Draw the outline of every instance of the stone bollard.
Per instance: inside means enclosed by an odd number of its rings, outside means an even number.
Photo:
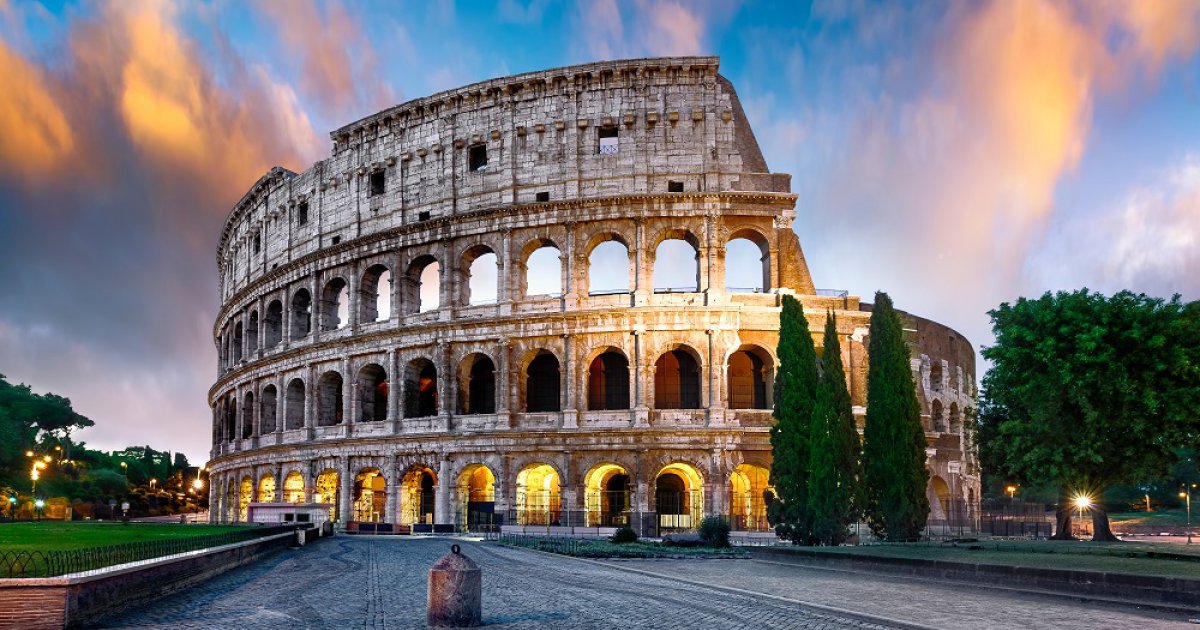
[[[454,543],[451,547],[451,552],[440,559],[431,567],[428,582],[427,624],[436,627],[468,627],[481,625],[481,570],[471,559],[461,553],[459,545]]]

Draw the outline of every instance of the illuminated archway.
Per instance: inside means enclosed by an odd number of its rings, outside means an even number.
[[[605,463],[593,467],[585,476],[585,515],[586,525],[590,527],[617,527],[630,525],[630,514],[633,501],[629,474],[623,467],[612,463]]]
[[[267,473],[259,480],[258,487],[258,493],[257,502],[266,503],[274,502],[276,498],[276,480],[273,474]]]
[[[283,501],[287,503],[301,503],[305,502],[305,486],[303,476],[299,471],[291,471],[285,478],[283,489]]]
[[[685,530],[695,528],[703,516],[703,479],[695,467],[685,463],[674,463],[663,468],[657,475],[655,485],[655,507],[658,517],[659,530]]]
[[[361,522],[386,522],[386,481],[381,472],[378,468],[364,468],[356,475],[354,488],[353,507],[354,513],[353,520]]]
[[[767,468],[749,464],[742,464],[737,467],[730,476],[729,484],[729,507],[731,526],[733,530],[766,531],[771,530],[767,520],[767,507],[774,498],[774,491],[769,482],[769,472]]]
[[[487,466],[480,464],[473,464],[466,467],[459,476],[457,484],[457,502],[459,509],[459,525],[469,531],[475,531],[495,525],[494,510],[495,505],[494,492],[495,476]]]
[[[557,472],[551,465],[540,463],[527,465],[517,476],[517,525],[559,525],[561,507],[560,478]]]
[[[340,499],[339,492],[339,474],[336,470],[330,469],[324,469],[317,477],[314,489],[313,498],[313,502],[330,504],[330,520],[334,521],[338,521],[338,508]]]
[[[435,504],[436,496],[437,477],[433,470],[425,466],[417,465],[409,469],[401,481],[402,487],[400,513],[400,523],[408,525],[423,524],[431,525],[435,522],[436,512]]]
[[[238,494],[237,511],[236,521],[246,522],[248,515],[248,507],[253,497],[254,487],[254,483],[250,476],[246,476],[241,481]]]
[[[950,513],[951,494],[947,482],[939,476],[934,475],[930,477],[929,486],[927,493],[930,505],[930,509],[929,520],[938,521],[943,521],[947,520]]]

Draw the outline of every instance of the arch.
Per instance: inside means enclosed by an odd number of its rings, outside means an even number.
[[[286,408],[285,429],[290,430],[305,428],[305,386],[303,380],[299,378],[293,378],[287,386],[285,404]]]
[[[290,327],[290,339],[297,340],[306,337],[312,332],[312,297],[307,288],[301,288],[294,293],[291,304]]]
[[[266,503],[271,503],[276,501],[276,481],[274,475],[269,472],[260,477],[258,484],[257,502]]]
[[[236,422],[237,422],[236,402],[231,392],[225,398],[223,406],[225,417],[225,439],[231,441],[237,438]]]
[[[386,511],[386,480],[378,468],[371,467],[361,469],[355,477],[354,488],[354,495],[352,500],[353,512],[353,520],[361,522],[388,522]]]
[[[560,521],[561,501],[560,474],[553,466],[543,463],[533,463],[524,467],[517,475],[516,487],[517,525],[558,525]]]
[[[248,350],[247,354],[253,357],[257,356],[259,328],[259,314],[257,310],[253,310],[249,315],[246,331],[246,345]]]
[[[305,502],[305,485],[303,475],[298,471],[291,471],[286,475],[283,486],[283,490],[282,501],[288,503],[301,503]]]
[[[419,313],[438,309],[440,305],[440,294],[441,276],[440,263],[432,256],[427,254],[416,257],[410,264],[405,274],[404,291],[404,302],[408,313]]]
[[[235,364],[240,363],[243,359],[243,324],[239,319],[234,326],[234,331],[232,339],[231,352],[231,363]]]
[[[230,523],[237,522],[239,495],[238,483],[236,478],[231,478],[228,482],[226,490],[225,513],[225,520]]]
[[[664,352],[655,362],[655,409],[701,409],[701,365],[694,350],[686,346],[681,346],[675,349]]]
[[[433,416],[439,414],[438,395],[438,377],[436,368],[433,362],[425,358],[415,358],[408,363],[405,370],[404,403],[404,417],[411,418]]]
[[[387,267],[381,264],[376,264],[369,267],[364,273],[359,286],[359,321],[364,323],[388,320],[391,315],[392,275]]]
[[[959,412],[959,408],[956,402],[952,402],[949,407],[948,422],[948,431],[954,434],[962,433],[962,419]]]
[[[931,359],[930,372],[930,388],[934,391],[940,391],[942,388],[943,374],[942,361],[938,359]]]
[[[664,233],[655,246],[654,253],[653,280],[652,285],[655,293],[667,293],[698,292],[700,285],[699,242],[689,231],[671,230]]]
[[[388,419],[388,409],[389,383],[386,371],[378,364],[371,363],[363,366],[358,373],[359,411],[360,422],[367,422],[382,421]]]
[[[481,353],[473,353],[464,358],[460,364],[459,375],[459,407],[460,413],[468,415],[479,414],[491,414],[496,412],[496,391],[495,364],[488,356]]]
[[[253,479],[249,476],[244,476],[241,481],[238,488],[237,513],[235,520],[239,522],[247,522],[249,505],[252,501],[254,492],[254,484]]]
[[[528,365],[526,369],[525,389],[526,393],[526,412],[555,412],[561,410],[561,378],[559,361],[553,353],[545,350],[540,350]]]
[[[624,353],[615,348],[608,348],[591,361],[588,372],[588,410],[621,410],[630,408],[629,363]]]
[[[528,297],[560,297],[563,292],[562,279],[563,259],[561,250],[551,239],[537,239],[526,246],[522,260],[522,295]]]
[[[735,468],[729,479],[729,508],[731,528],[735,530],[756,531],[767,531],[771,529],[767,519],[767,507],[775,499],[774,490],[769,481],[769,471],[766,467],[743,463]]]
[[[946,521],[951,511],[951,496],[948,484],[942,477],[931,474],[927,494],[931,508],[929,519],[935,521]]]
[[[322,292],[320,314],[322,330],[328,331],[342,329],[348,324],[349,314],[349,289],[346,281],[340,277],[336,277],[327,282]]]
[[[402,480],[400,522],[407,525],[424,524],[431,525],[436,522],[436,487],[438,482],[436,474],[430,467],[422,465],[414,465],[407,470]]]
[[[465,305],[475,305],[492,304],[497,302],[499,294],[499,258],[490,247],[480,244],[469,248],[463,253],[459,267],[461,273],[466,274],[459,282],[460,292],[458,303]]]
[[[628,245],[617,235],[609,233],[601,236],[608,238],[595,243],[587,253],[586,282],[588,295],[603,295],[629,293],[631,289],[630,275],[632,267],[630,251]]]
[[[743,345],[729,357],[727,368],[727,383],[728,391],[727,406],[731,409],[770,409],[772,405],[771,396],[773,385],[773,361],[769,352],[759,346]]]
[[[737,293],[762,293],[771,290],[770,244],[759,231],[751,229],[742,229],[734,232],[726,243],[725,250],[725,291]]]
[[[584,476],[585,502],[585,517],[586,527],[614,527],[627,526],[631,524],[630,516],[633,504],[630,477],[626,468],[614,463],[601,463],[590,469]]]
[[[495,476],[487,466],[482,464],[471,464],[466,467],[459,476],[457,486],[457,503],[459,507],[459,516],[458,523],[468,531],[478,531],[496,525],[495,512]]]
[[[314,485],[313,502],[329,504],[329,519],[336,522],[339,518],[340,490],[340,476],[337,470],[331,469],[324,469],[317,475]]]
[[[695,528],[703,516],[703,478],[695,467],[687,463],[677,462],[663,467],[655,477],[655,509],[657,514],[659,530],[683,530]]]
[[[332,426],[343,423],[343,378],[337,371],[327,371],[318,379],[317,404],[317,426]]]
[[[263,388],[260,403],[260,434],[272,433],[277,430],[277,400],[278,396],[276,387],[273,385],[268,385]]]
[[[273,348],[280,344],[282,340],[283,324],[283,306],[281,300],[272,300],[268,305],[263,322],[264,341],[264,345],[269,348]]]
[[[255,400],[253,392],[247,392],[243,399],[243,404],[241,412],[242,428],[240,437],[243,439],[250,439],[254,434],[253,420],[255,416],[255,408],[254,406]]]
[[[945,432],[946,430],[944,415],[943,410],[943,406],[940,400],[935,399],[931,405],[931,425],[930,429],[935,432]]]

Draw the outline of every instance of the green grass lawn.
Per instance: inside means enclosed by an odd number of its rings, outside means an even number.
[[[1081,570],[1200,579],[1200,548],[1164,543],[1095,543],[1088,541],[1000,541],[992,542],[949,544],[924,543],[867,545],[854,547],[819,547],[803,548],[820,553],[935,560],[981,564],[994,564],[1042,568]]]
[[[1110,513],[1109,517],[1113,528],[1118,529],[1120,525],[1152,526],[1181,528],[1187,526],[1187,516],[1185,510],[1163,510],[1151,512],[1139,511],[1132,512]],[[1200,523],[1200,510],[1193,517],[1193,525]]]
[[[32,523],[0,523],[0,551],[23,550],[65,550],[104,546],[124,543],[208,535],[241,530],[246,526],[226,526],[218,525],[151,523],[97,523],[45,521]]]

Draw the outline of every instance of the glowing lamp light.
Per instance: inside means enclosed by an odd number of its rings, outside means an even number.
[[[1092,502],[1090,498],[1084,495],[1077,495],[1074,500],[1075,507],[1081,510],[1091,507]]]
[[[193,482],[193,489],[194,487],[197,491],[198,490],[202,489],[204,485],[203,481],[199,478],[196,478]]]
[[[25,455],[28,457],[33,457],[34,454],[33,451],[26,451]]]
[[[18,501],[17,497],[13,496],[14,497],[9,497],[8,502],[11,504],[16,504]]]
[[[52,461],[52,457],[49,455],[45,455],[43,459],[44,461],[48,463],[48,462]]]
[[[35,507],[39,509],[43,508],[45,504],[43,500],[39,499],[38,498],[35,502]]]

